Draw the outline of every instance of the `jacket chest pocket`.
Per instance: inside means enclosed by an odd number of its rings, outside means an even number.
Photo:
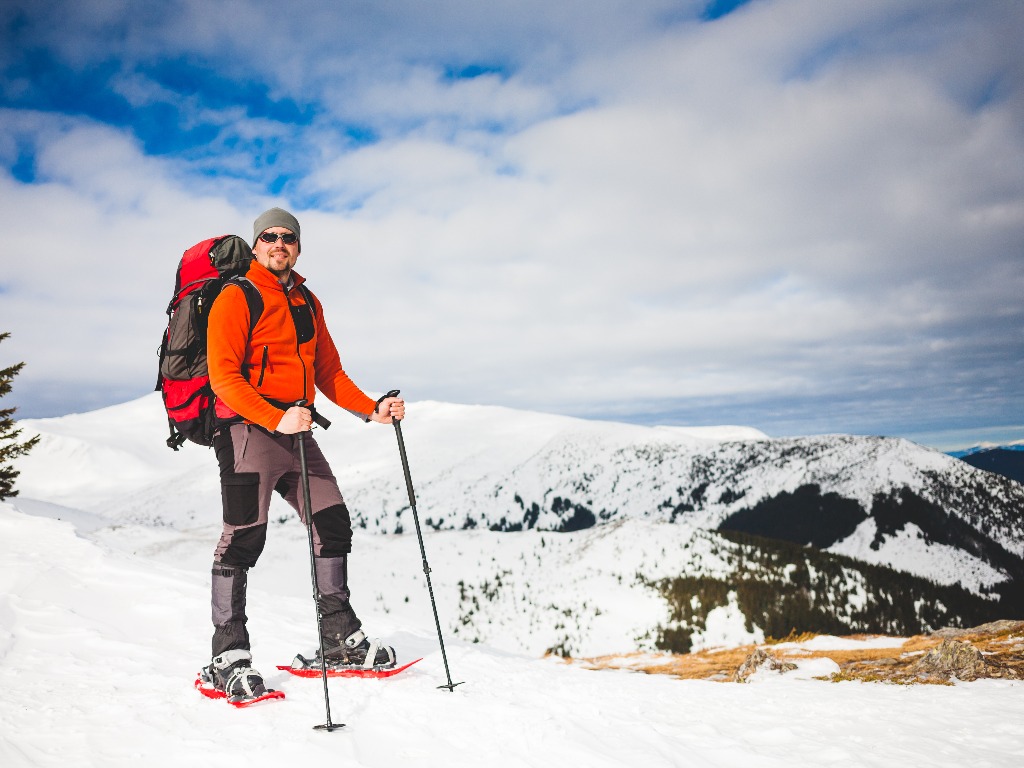
[[[312,312],[308,304],[304,304],[297,305],[290,305],[290,309],[296,332],[298,343],[301,345],[313,339],[315,335],[315,325]]]

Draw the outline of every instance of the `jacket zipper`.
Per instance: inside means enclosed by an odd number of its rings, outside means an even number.
[[[296,355],[303,369],[303,400],[309,401],[307,389],[307,372],[306,367],[301,355],[299,340],[299,334],[294,315],[292,314],[289,289],[282,285],[282,290],[284,291],[289,314],[293,321],[293,328],[295,332],[296,348]]]

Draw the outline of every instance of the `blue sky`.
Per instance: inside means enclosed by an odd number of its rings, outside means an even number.
[[[4,235],[15,255],[0,279],[1,364],[28,363],[5,402],[23,416],[56,415],[118,403],[147,393],[155,380],[155,354],[178,256],[195,241],[232,231],[249,236],[253,217],[271,204],[290,208],[304,223],[301,271],[321,298],[348,371],[369,392],[401,387],[410,398],[482,403],[644,423],[752,425],[774,435],[842,432],[901,435],[940,447],[1024,439],[1024,63],[1024,3],[942,0],[686,2],[410,0],[280,4],[250,0],[220,2],[5,2],[0,17],[7,44],[0,53],[0,202],[9,217]]]

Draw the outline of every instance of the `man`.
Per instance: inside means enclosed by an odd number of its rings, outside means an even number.
[[[318,606],[322,619],[324,657],[330,666],[395,666],[394,649],[368,641],[348,598],[347,557],[351,549],[352,531],[349,513],[328,463],[309,432],[315,416],[315,388],[344,409],[365,420],[386,424],[404,417],[404,401],[393,396],[374,401],[353,383],[340,364],[339,354],[325,324],[322,306],[293,268],[301,251],[300,224],[291,213],[272,207],[254,221],[253,261],[245,277],[258,289],[264,307],[251,330],[249,303],[241,286],[228,284],[214,303],[208,319],[208,363],[211,385],[218,399],[218,417],[231,421],[216,433],[214,446],[220,467],[223,505],[223,531],[215,551],[212,573],[213,661],[200,675],[230,697],[253,698],[265,692],[262,676],[252,667],[245,611],[247,570],[255,565],[265,545],[270,497],[276,490],[306,519],[302,508],[297,434],[303,431],[311,496],[314,561],[319,589]],[[313,663],[320,666],[319,650]]]

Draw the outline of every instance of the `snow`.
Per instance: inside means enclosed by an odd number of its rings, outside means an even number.
[[[335,734],[312,730],[326,720],[321,683],[267,671],[309,643],[313,601],[299,589],[301,579],[254,579],[250,612],[255,656],[271,684],[287,691],[287,700],[240,710],[200,697],[190,685],[208,647],[206,571],[113,550],[85,538],[70,522],[23,514],[15,503],[0,504],[0,723],[0,762],[6,766],[110,766],[219,764],[244,759],[245,765],[268,766],[324,759],[347,766],[669,766],[914,765],[926,754],[930,765],[1017,765],[1024,753],[1024,686],[998,681],[914,688],[814,680],[835,670],[829,660],[800,661],[796,673],[757,673],[748,685],[691,681],[620,671],[589,671],[555,660],[505,652],[448,638],[446,644],[456,692],[436,689],[447,681],[431,623],[369,611],[364,618],[407,658],[423,655],[425,661],[392,680],[331,680],[331,720],[348,726]],[[272,572],[303,571],[299,551],[273,559]]]
[[[347,766],[743,766],[852,765],[1016,766],[1024,759],[1024,685],[1006,680],[917,687],[822,682],[836,667],[827,659],[800,659],[795,673],[758,672],[747,685],[683,680],[622,670],[593,671],[542,654],[552,635],[546,604],[591,607],[576,617],[588,632],[567,638],[589,652],[624,653],[644,646],[630,636],[663,615],[665,605],[631,580],[641,564],[651,578],[666,577],[695,562],[708,573],[719,567],[710,533],[685,525],[627,519],[573,534],[429,530],[424,535],[453,680],[462,683],[453,693],[436,688],[446,682],[415,536],[357,532],[352,560],[353,599],[368,631],[396,647],[400,660],[425,659],[392,680],[331,680],[331,718],[348,726],[335,734],[312,730],[325,720],[322,682],[295,678],[273,668],[314,647],[315,622],[303,528],[285,507],[270,529],[266,551],[250,577],[249,622],[256,665],[288,698],[241,711],[197,695],[191,684],[209,652],[209,566],[217,532],[218,491],[212,454],[190,447],[176,455],[162,446],[160,412],[146,399],[118,409],[32,423],[48,437],[23,464],[22,495],[0,506],[0,766],[289,765],[320,760]],[[399,472],[393,436],[379,427],[340,422],[322,442],[331,445],[340,475],[361,485],[364,503],[373,503],[374,482],[395,496],[405,487],[385,479]],[[428,479],[429,494],[416,490],[424,510],[444,507],[442,474],[456,453],[453,443],[438,440],[436,452],[411,420],[405,431],[414,476]],[[710,612],[705,641],[736,645],[753,640],[732,606]],[[502,600],[484,601],[468,626],[456,633],[451,624],[459,612],[459,581],[472,591],[501,577]],[[470,428],[456,436],[459,456],[487,473],[486,444]],[[563,428],[516,443],[518,432],[506,419],[507,455],[526,460]],[[893,642],[901,640],[817,638],[801,647]],[[525,433],[553,422],[525,414]],[[423,409],[425,423],[442,418],[442,405]],[[438,425],[421,427],[436,439]]]
[[[827,635],[817,635],[810,639],[792,642],[786,642],[774,644],[772,649],[814,652],[819,651],[852,651],[902,647],[907,639],[882,636],[874,636],[862,638],[838,637]]]
[[[731,425],[723,425],[711,427],[678,427],[660,426],[655,429],[666,434],[691,437],[713,443],[718,442],[749,441],[754,440],[765,440],[769,439],[767,434],[755,428]]]
[[[885,565],[894,562],[899,562],[901,570],[924,577],[943,584],[958,584],[977,594],[981,594],[984,586],[998,583],[1006,578],[1004,574],[986,562],[961,549],[937,542],[928,541],[920,527],[913,523],[909,523],[889,537],[885,538],[877,548],[872,547],[877,528],[874,518],[866,518],[850,536],[828,548],[829,552],[849,556],[865,562]]]
[[[708,612],[705,630],[692,633],[691,639],[693,651],[762,643],[765,639],[763,631],[756,627],[751,631],[746,630],[746,618],[738,606],[736,591],[729,591],[728,596],[728,605],[715,608]]]

